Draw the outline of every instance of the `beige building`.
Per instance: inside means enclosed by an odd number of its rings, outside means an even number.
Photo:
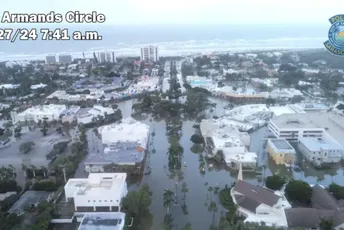
[[[295,149],[284,139],[269,139],[268,141],[268,145],[267,150],[270,156],[278,166],[283,164],[287,165],[291,165],[294,163],[296,154]]]

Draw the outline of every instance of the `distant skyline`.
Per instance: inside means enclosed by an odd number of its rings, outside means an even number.
[[[88,13],[94,11],[105,14],[107,25],[150,25],[185,24],[198,25],[221,24],[240,24],[261,25],[265,24],[284,25],[295,25],[299,24],[304,25],[330,25],[328,19],[334,15],[341,14],[340,9],[344,9],[344,0],[333,0],[329,1],[319,0],[226,0],[131,0],[53,0],[48,1],[44,0],[34,0],[30,1],[18,0],[16,1],[3,1],[1,9],[16,13],[46,13],[53,11],[64,14],[68,11],[79,11],[83,13]]]

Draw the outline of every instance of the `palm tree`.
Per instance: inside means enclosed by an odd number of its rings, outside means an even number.
[[[174,226],[173,224],[173,220],[174,220],[171,214],[166,214],[164,217],[164,221],[162,225],[163,229],[164,230],[172,230]]]
[[[263,184],[265,181],[265,174],[267,167],[266,165],[262,165],[261,168],[263,171]]]
[[[174,194],[171,190],[167,189],[164,191],[163,198],[163,205],[167,210],[167,214],[169,214],[171,203],[173,202],[173,198]]]
[[[45,177],[46,179],[48,170],[45,166],[41,166],[41,170],[43,173],[44,179]]]
[[[213,212],[212,223],[214,226],[215,213],[215,211],[216,213],[218,209],[217,208],[216,202],[212,201],[211,200],[209,207],[208,206],[208,211]]]
[[[192,230],[191,225],[192,224],[188,223],[180,230]]]
[[[11,164],[8,166],[8,170],[9,176],[11,179],[15,179],[17,175],[16,172],[16,168],[12,165]]]
[[[231,227],[232,227],[230,223],[227,219],[226,217],[221,217],[220,219],[219,228],[220,230],[224,230],[231,229]]]
[[[24,178],[27,179],[27,166],[24,164],[22,164],[22,170],[24,174]]]
[[[212,201],[212,193],[214,190],[214,188],[210,186],[208,187],[208,191],[210,194],[210,201]]]
[[[30,166],[30,167],[33,173],[33,177],[35,178],[36,176],[36,172],[37,168],[33,165]]]
[[[245,224],[242,220],[238,220],[235,225],[235,229],[240,230],[244,230],[245,228]]]
[[[184,205],[186,205],[186,193],[188,192],[188,188],[186,183],[184,182],[183,182],[181,191],[184,193]]]
[[[230,206],[227,213],[228,219],[231,224],[235,224],[234,223],[236,220],[238,216],[237,214],[238,206],[235,204],[234,204]]]

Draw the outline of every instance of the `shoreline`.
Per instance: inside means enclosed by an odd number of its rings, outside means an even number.
[[[186,52],[182,49],[177,51],[167,52],[161,51],[160,57],[188,56],[200,55],[221,54],[233,53],[233,54],[237,53],[266,52],[281,52],[285,53],[290,52],[314,51],[318,51],[325,50],[325,48],[315,47],[300,47],[296,48],[286,47],[275,47],[267,48],[269,47],[255,48],[248,48],[242,47],[240,48],[232,49],[212,50],[211,49],[204,51],[198,50]],[[45,60],[45,56],[51,55],[51,53],[38,53],[18,54],[6,55],[0,53],[0,62],[15,62],[36,61]],[[80,51],[74,52],[64,52],[56,53],[55,56],[62,54],[68,54],[72,55],[73,59],[78,58],[83,58],[83,52],[87,60],[93,57],[93,52],[103,51],[105,49],[101,49],[97,50],[95,49],[92,51],[88,51],[84,52]],[[120,52],[115,56],[120,58],[123,57],[139,57],[139,52],[135,54],[131,52],[126,53]]]

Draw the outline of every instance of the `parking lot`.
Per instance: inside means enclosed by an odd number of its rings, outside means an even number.
[[[13,142],[7,148],[0,149],[0,167],[5,166],[12,165],[16,168],[17,172],[17,178],[18,182],[24,181],[24,174],[22,171],[22,163],[28,167],[32,165],[38,168],[42,166],[48,167],[49,160],[46,159],[46,155],[52,150],[54,144],[61,141],[67,141],[69,137],[56,133],[54,129],[50,129],[47,136],[43,136],[40,130],[36,129],[28,133],[22,134],[22,136]],[[19,146],[23,143],[29,141],[33,141],[36,145],[27,153],[20,152]]]

